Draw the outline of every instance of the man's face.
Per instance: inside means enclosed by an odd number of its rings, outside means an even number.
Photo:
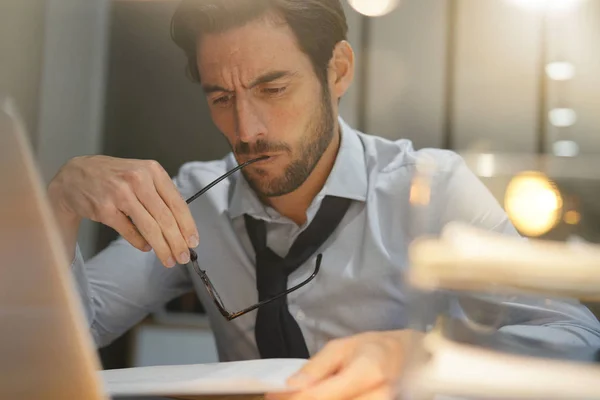
[[[321,85],[308,56],[301,51],[291,30],[287,24],[268,17],[222,33],[205,35],[198,43],[198,67],[214,123],[228,140],[239,163],[264,155],[271,156],[268,160],[253,164],[243,170],[246,178],[256,192],[264,196],[280,196],[294,191],[306,180],[333,138],[335,122],[331,96],[327,85]]]

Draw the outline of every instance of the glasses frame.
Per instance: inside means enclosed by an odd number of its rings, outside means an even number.
[[[198,261],[198,255],[193,249],[189,249],[190,253],[190,260],[194,270],[199,276],[212,300],[220,313],[227,321],[231,321],[258,308],[281,298],[301,288],[313,280],[319,272],[322,260],[322,254],[318,254],[316,261],[315,268],[312,274],[305,280],[299,284],[272,297],[259,302],[240,311],[232,313],[227,310],[220,296],[205,271],[200,268]],[[200,197],[217,184],[239,170],[253,163],[267,159],[268,155],[259,158],[251,160],[237,166],[212,182],[190,198],[185,201],[188,205],[195,200]]]
[[[217,308],[223,317],[229,321],[246,314],[258,308],[281,298],[299,289],[307,284],[315,278],[319,271],[322,259],[322,254],[318,254],[316,261],[315,268],[312,274],[305,280],[299,284],[272,297],[259,302],[240,311],[232,313],[228,311],[214,286],[205,271],[200,268],[197,259],[198,258],[197,253],[193,250],[190,251],[191,260],[194,270],[200,277],[209,294]]]

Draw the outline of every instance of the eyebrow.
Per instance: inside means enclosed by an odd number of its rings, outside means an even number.
[[[269,83],[274,81],[285,77],[289,77],[295,75],[295,73],[288,71],[273,71],[265,74],[252,81],[248,87],[248,88],[252,88],[261,84]],[[222,87],[218,85],[208,84],[203,84],[202,87],[206,94],[217,92],[233,93],[233,91]]]

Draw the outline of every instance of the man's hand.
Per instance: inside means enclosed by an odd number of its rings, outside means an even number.
[[[418,340],[420,334],[415,331],[405,331],[375,332],[361,334],[347,338],[332,341],[303,367],[297,374],[290,378],[288,384],[300,390],[292,394],[270,394],[265,398],[272,400],[381,400],[395,399],[396,389],[405,360],[405,347],[413,340]]]
[[[49,197],[58,220],[69,255],[73,254],[79,223],[82,218],[87,218],[110,226],[135,247],[143,251],[154,249],[157,256],[166,267],[173,267],[177,261],[183,264],[189,262],[189,248],[196,248],[199,242],[197,229],[188,207],[166,171],[155,161],[122,159],[103,156],[88,156],[74,158],[64,166],[50,184],[48,190]]]

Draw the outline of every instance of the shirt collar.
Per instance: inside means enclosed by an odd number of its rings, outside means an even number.
[[[317,197],[322,199],[326,195],[352,199],[358,201],[366,201],[367,195],[367,175],[363,144],[357,132],[348,125],[339,117],[339,124],[341,131],[341,138],[340,147],[332,170],[323,188]],[[229,216],[233,219],[245,214],[265,219],[271,219],[275,216],[260,201],[245,179],[242,174],[236,174],[237,178],[235,182],[229,209]]]

